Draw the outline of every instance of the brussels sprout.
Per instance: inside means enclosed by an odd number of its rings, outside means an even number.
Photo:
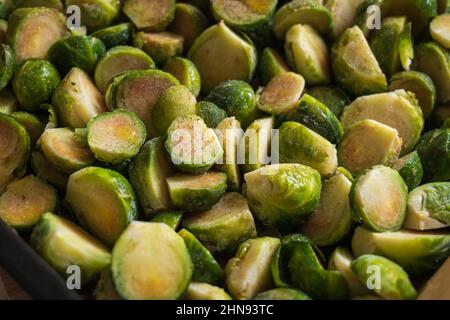
[[[53,167],[52,165],[40,151],[35,150],[31,154],[31,158],[30,163],[32,168],[35,175],[45,181],[57,188],[59,190],[64,190],[67,184],[68,178],[66,174],[61,172]]]
[[[167,139],[165,143],[166,150],[169,155],[171,160],[175,167],[184,172],[191,174],[198,174],[206,172],[223,156],[223,150],[217,137],[212,129],[208,128],[202,119],[197,116],[183,116],[175,119],[167,130]]]
[[[171,74],[179,80],[181,84],[186,86],[195,96],[199,95],[201,87],[200,75],[195,65],[190,60],[180,57],[175,57],[168,61],[164,66],[163,70]]]
[[[20,231],[27,231],[36,224],[44,213],[55,210],[58,203],[58,197],[55,189],[40,179],[32,175],[29,175],[19,180],[13,181],[7,186],[5,191],[0,197],[0,219],[4,220],[9,225]]]
[[[182,218],[184,214],[182,211],[174,211],[170,210],[172,211],[165,211],[158,213],[154,216],[152,217],[150,221],[153,222],[164,223],[174,230],[176,231],[179,227],[181,223]]]
[[[310,166],[318,171],[322,176],[326,177],[332,175],[336,170],[338,164],[337,157],[337,152],[335,146],[321,136],[300,123],[292,122],[286,122],[279,128],[279,158],[281,163],[299,163]]]
[[[346,106],[351,103],[351,100],[345,92],[339,88],[334,86],[321,86],[317,87],[314,87],[308,90],[308,94],[326,106],[330,110],[334,113],[336,117],[340,117],[345,107]]]
[[[307,295],[299,290],[287,288],[275,288],[277,289],[273,289],[266,291],[260,293],[255,296],[254,300],[311,300],[311,298]]]
[[[352,214],[349,199],[349,195],[352,185],[351,181],[342,174],[337,174],[328,180],[324,181],[321,193],[319,205],[305,224],[300,227],[301,232],[307,236],[314,243],[319,246],[326,246],[335,244],[342,240],[350,231],[352,224]]]
[[[286,114],[292,111],[297,107],[305,86],[305,80],[301,75],[291,72],[284,72],[274,76],[264,89],[260,92],[259,96],[258,107],[264,111],[274,115],[281,115]]]
[[[126,299],[147,300],[159,300],[176,299],[180,297],[188,286],[193,273],[193,265],[184,241],[178,234],[163,223],[133,222],[128,227],[121,235],[114,247],[112,254],[112,274],[115,287],[121,297]]]
[[[20,111],[11,113],[11,116],[15,118],[21,125],[25,127],[30,137],[30,141],[32,146],[34,146],[43,132],[45,128],[44,124],[38,117],[33,114],[26,112]]]
[[[2,43],[0,53],[0,91],[4,89],[8,84],[12,78],[16,68],[16,63],[15,54],[13,50],[9,46]]]
[[[450,129],[450,118],[447,118],[443,125],[442,124],[442,129]]]
[[[37,7],[44,7],[56,9],[60,11],[63,11],[64,7],[62,3],[62,0],[16,0],[16,2],[18,2],[15,7],[16,8]]]
[[[373,291],[385,299],[400,300],[408,300],[415,299],[417,294],[415,288],[411,283],[407,274],[399,265],[383,257],[369,254],[359,257],[351,263],[351,267],[360,280],[374,287]],[[373,282],[377,282],[372,279],[375,271],[379,282],[380,283],[371,283]]]
[[[134,40],[134,46],[140,48],[151,56],[155,60],[156,64],[162,66],[168,61],[173,58],[181,55],[183,51],[183,39],[181,36],[168,32],[154,33],[150,33],[140,32],[135,35]]]
[[[52,103],[56,109],[63,125],[75,128],[82,128],[86,126],[90,119],[107,110],[105,105],[104,98],[92,82],[88,75],[82,70],[78,68],[72,68],[62,81],[60,83],[53,94]]]
[[[257,218],[265,225],[278,227],[288,226],[300,222],[318,207],[320,198],[321,182],[319,173],[315,170],[309,167],[298,164],[281,164],[262,167],[262,168],[246,174],[244,177],[246,184],[246,192],[250,208]]]
[[[176,175],[168,178],[167,183],[170,196],[173,204],[177,207],[189,212],[199,212],[208,210],[221,199],[227,188],[227,177],[225,173],[212,172],[208,172],[199,176],[187,175]]]
[[[415,151],[403,157],[392,162],[392,167],[399,172],[403,179],[407,185],[409,190],[413,189],[420,185],[423,175],[423,169],[420,158],[417,152]]]
[[[243,300],[253,299],[257,294],[269,289],[272,287],[271,267],[271,262],[275,251],[280,245],[280,241],[278,238],[265,237],[247,240],[240,245],[234,258],[230,259],[227,264],[225,270],[227,287],[229,291],[236,299]]]
[[[105,95],[106,103],[110,109],[122,108],[136,113],[145,124],[147,129],[148,137],[154,136],[154,131],[152,127],[151,114],[153,108],[157,102],[161,94],[169,87],[179,84],[178,80],[169,74],[158,70],[137,70],[127,72],[114,78],[110,84]]]
[[[218,263],[213,256],[201,243],[194,235],[185,229],[181,229],[178,233],[184,240],[190,254],[192,261],[194,265],[194,271],[192,277],[192,281],[204,282],[213,285],[218,285],[222,283],[224,278],[224,272],[222,268]]]
[[[257,53],[254,46],[228,28],[222,20],[220,23],[209,28],[202,33],[195,41],[188,53],[188,57],[198,68],[202,81],[202,91],[207,93],[220,84],[228,80],[240,80],[249,81],[252,79],[257,63]]]
[[[40,106],[41,111],[42,110],[45,111],[48,115],[48,120],[45,126],[46,129],[58,128],[58,118],[57,113],[55,109],[51,104],[45,103]]]
[[[110,49],[117,46],[125,46],[130,45],[132,41],[133,25],[130,23],[122,23],[115,25],[111,26],[98,30],[91,34],[91,36],[100,39],[104,44],[107,49]]]
[[[449,0],[437,0],[438,10],[437,9],[438,14],[442,14],[446,12],[448,12],[449,7],[450,3]]]
[[[220,201],[209,210],[204,212],[191,215],[183,220],[183,226],[192,233],[212,252],[232,252],[240,243],[256,236],[256,232],[254,220],[246,199],[242,195],[233,192],[231,193],[226,193]]]
[[[332,30],[331,34],[332,38],[336,38],[343,32],[354,24],[357,15],[357,11],[358,7],[364,0],[329,0],[325,1],[325,5],[330,12],[331,13],[333,22],[331,26]]]
[[[35,60],[28,60],[19,67],[14,76],[12,83],[13,89],[16,96],[21,107],[27,110],[37,110],[40,104],[48,101],[57,87],[60,81],[60,77],[58,72],[54,66],[48,61],[47,60]]]
[[[175,14],[174,19],[170,25],[169,30],[174,33],[182,36],[184,40],[184,45],[185,49],[189,50],[192,45],[197,37],[208,27],[208,18],[195,6],[189,4],[183,3],[177,3],[175,9]]]
[[[232,298],[222,289],[218,287],[205,283],[191,282],[188,287],[184,295],[183,299],[190,300],[232,300]]]
[[[227,117],[227,113],[212,102],[205,101],[201,101],[196,104],[196,115],[202,118],[207,126],[207,127],[211,128],[215,128]]]
[[[389,166],[398,158],[402,145],[402,140],[399,136],[397,130],[373,120],[366,119],[356,123],[347,130],[338,148],[338,153],[339,163],[349,170],[353,175],[358,175],[376,165],[384,165]]]
[[[353,176],[346,168],[342,167],[338,167],[336,170],[336,174],[340,173],[341,174],[342,174],[349,180],[353,183],[355,180],[355,178]]]
[[[319,101],[307,94],[305,94],[300,101],[298,108],[289,113],[286,118],[287,121],[292,121],[299,122],[322,136],[332,143],[335,144],[339,143],[344,133],[344,130],[341,124],[332,111]]]
[[[121,298],[115,289],[112,277],[112,273],[110,268],[106,268],[101,272],[95,289],[94,294],[96,300],[121,300]]]
[[[423,116],[421,110],[413,96],[403,90],[398,91],[378,94],[360,97],[345,108],[341,120],[345,130],[360,121],[366,119],[371,119],[379,122],[397,130],[399,135],[403,142],[401,155],[404,155],[412,151],[420,137],[424,124]]]
[[[168,88],[162,93],[153,109],[151,113],[152,127],[154,130],[156,136],[163,136],[167,134],[167,131],[175,119],[179,117],[187,116],[196,114],[196,98],[186,86],[182,85],[177,85]]]
[[[171,23],[174,18],[175,8],[175,0],[125,0],[122,9],[125,14],[133,23],[138,29],[145,29],[151,31],[162,31]]]
[[[121,4],[121,0],[65,0],[66,8],[73,5],[78,6],[81,10],[81,25],[86,26],[90,32],[109,26],[119,16]]]
[[[363,0],[357,5],[356,14],[356,18],[354,22],[362,31],[365,37],[369,38],[370,34],[373,29],[378,27],[378,17],[382,18],[383,16],[378,16],[378,12],[371,10],[372,6],[377,6],[377,9],[380,8],[384,0]]]
[[[11,91],[9,88],[4,88],[4,89],[0,91],[0,113],[10,114],[15,111],[16,111],[18,104],[17,100],[15,96]]]
[[[145,143],[146,137],[146,131],[144,123],[133,113],[125,110],[118,109],[112,112],[103,113],[91,119],[87,126],[88,130],[88,134],[87,138],[89,147],[97,159],[101,161],[113,164],[118,164],[137,155],[141,147]]]
[[[333,69],[337,83],[344,89],[354,96],[358,96],[376,93],[386,91],[387,87],[387,80],[370,48],[360,28],[355,26],[342,33],[338,39],[333,45],[331,52],[331,60]]]
[[[329,84],[331,77],[327,45],[326,44],[319,34],[310,25],[304,25],[298,24],[291,27],[286,34],[285,47],[285,53],[290,66],[297,72],[303,76],[308,85],[318,85]]]
[[[450,129],[439,129],[426,133],[421,139],[416,149],[420,156],[424,171],[426,180],[431,182],[438,181],[448,181],[450,178],[450,146],[449,142],[450,138]]]
[[[289,2],[281,7],[275,14],[273,22],[273,31],[278,39],[284,39],[286,33],[293,25],[300,24],[309,25],[321,33],[326,34],[329,32],[332,25],[332,16],[329,10],[321,4],[321,1],[311,0],[295,0]]]
[[[146,143],[130,166],[129,173],[130,181],[137,194],[140,205],[146,215],[150,216],[157,212],[170,209],[171,205],[170,198],[166,182],[166,178],[171,175],[173,170],[166,156],[164,149],[164,138],[160,137],[152,140]]]
[[[262,52],[259,64],[259,72],[260,80],[265,84],[269,83],[272,79],[274,77],[284,72],[288,72],[289,68],[286,61],[285,61],[283,56],[278,52],[275,49],[267,47]]]
[[[428,75],[432,79],[437,91],[437,98],[440,103],[445,103],[450,101],[450,55],[444,48],[433,42],[429,42],[425,43],[421,43],[415,47],[416,54],[414,62],[418,71],[420,71]]]
[[[18,178],[21,178],[26,172],[27,161],[30,149],[30,138],[25,128],[16,120],[12,117],[6,114],[0,113],[0,129],[1,135],[0,135],[2,155],[0,159],[0,195],[4,190],[4,189],[9,182]]]
[[[106,243],[112,245],[118,238],[127,225],[137,217],[138,213],[134,192],[131,186],[125,178],[117,172],[107,169],[95,167],[89,167],[72,174],[69,178],[65,200],[70,206],[80,222],[95,235]]]
[[[450,30],[450,14],[443,14],[445,15],[440,15],[436,17],[431,21],[430,25],[430,29],[431,37],[438,43],[442,46],[446,48],[450,48],[450,38],[448,34],[449,34]]]
[[[376,166],[359,176],[353,186],[350,195],[350,199],[355,218],[369,228],[375,231],[380,232],[395,231],[400,229],[405,219],[408,191],[405,183],[400,175],[396,170],[383,166]]]
[[[6,43],[6,38],[8,25],[8,21],[1,19],[0,20],[0,43]],[[1,15],[2,10],[1,7],[1,2],[0,4],[0,17]]]
[[[46,57],[49,48],[57,41],[65,36],[67,32],[64,15],[56,10],[47,8],[22,8],[14,11],[10,16],[8,22],[8,28],[6,38],[7,44],[15,51],[16,59],[18,64],[32,58],[42,59]]]

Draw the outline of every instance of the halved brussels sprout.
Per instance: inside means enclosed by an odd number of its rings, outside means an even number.
[[[294,122],[284,122],[279,130],[279,158],[281,163],[299,163],[310,166],[315,169],[324,177],[330,176],[335,172],[338,165],[337,154],[335,146],[318,134],[300,123]]]
[[[89,167],[72,174],[69,178],[65,200],[70,206],[80,222],[96,236],[111,246],[117,239],[130,222],[137,218],[138,212],[137,205],[133,189],[127,180],[117,172],[107,169],[95,167]]]
[[[100,39],[104,44],[107,49],[110,49],[117,46],[125,46],[130,45],[132,41],[133,25],[130,23],[122,23],[115,25],[111,26],[98,30],[91,34],[91,36]]]
[[[151,222],[155,222],[164,223],[174,230],[176,231],[179,227],[184,214],[182,211],[164,211],[155,215],[150,221]]]
[[[277,289],[273,289],[266,291],[260,293],[255,296],[254,300],[311,300],[311,298],[307,295],[299,290],[295,289],[285,288],[275,288]]]
[[[134,40],[134,45],[147,53],[155,60],[156,64],[162,66],[168,61],[172,58],[181,55],[184,49],[183,38],[179,35],[168,32],[154,33],[139,32],[135,35]]]
[[[354,26],[341,34],[337,41],[333,44],[331,52],[331,59],[333,69],[337,83],[344,89],[354,96],[358,96],[387,91],[387,80],[381,69],[366,40],[363,33],[359,27]]]
[[[373,120],[366,119],[356,123],[348,129],[338,147],[338,153],[339,163],[347,169],[354,175],[358,175],[376,165],[384,165],[389,166],[397,159],[400,153],[402,145],[402,140],[399,136],[397,130]]]
[[[173,21],[175,10],[175,0],[125,0],[122,9],[125,14],[133,23],[138,29],[145,29],[151,31],[162,31]]]
[[[438,129],[429,132],[422,137],[416,149],[420,156],[425,175],[425,179],[431,182],[448,181],[450,178],[450,146],[449,142],[450,136],[450,129]]]
[[[408,187],[409,190],[413,190],[415,188],[420,185],[423,175],[423,169],[420,158],[417,152],[415,151],[403,157],[392,162],[392,167],[399,172]]]
[[[28,110],[37,110],[41,104],[49,100],[60,82],[60,75],[54,66],[47,60],[32,59],[27,61],[20,66],[14,75],[12,86],[19,103],[22,108]]]
[[[324,181],[321,192],[320,201],[318,207],[307,220],[305,224],[301,225],[300,229],[302,233],[312,240],[312,242],[319,246],[326,246],[335,244],[342,240],[350,231],[353,222],[351,209],[350,205],[349,196],[352,185],[351,181],[342,174],[337,174],[328,180]]]
[[[21,178],[26,172],[27,162],[30,149],[30,138],[25,128],[16,120],[12,117],[6,114],[0,113],[0,144],[1,148],[0,169],[0,194],[9,182],[17,178]]]
[[[167,130],[167,138],[165,145],[167,151],[173,164],[181,171],[192,174],[198,174],[206,172],[223,156],[223,150],[217,137],[213,129],[207,127],[202,118],[195,116],[183,116],[175,119]]]
[[[325,0],[325,5],[330,12],[332,16],[333,23],[332,24],[332,37],[337,38],[340,34],[353,25],[356,19],[358,6],[364,1],[362,0]]]
[[[283,56],[277,51],[272,48],[268,47],[263,50],[259,63],[259,73],[260,79],[264,85],[268,83],[272,80],[272,78],[284,72],[288,72],[289,68],[286,61],[285,61]]]
[[[380,15],[379,10],[384,0],[362,0],[357,6],[355,24],[360,28],[367,39],[369,39],[370,34],[372,30],[378,27],[378,23],[384,16]],[[374,12],[373,8],[377,8]],[[371,7],[375,5],[377,7]]]
[[[201,88],[201,82],[200,75],[196,67],[193,62],[185,58],[180,57],[176,57],[169,60],[164,66],[163,70],[171,74],[179,80],[181,84],[186,86],[195,96],[199,95]]]
[[[31,157],[30,164],[35,175],[45,181],[57,188],[59,190],[64,190],[67,184],[68,179],[68,175],[60,171],[53,167],[53,166],[40,151],[35,150],[31,153]]]
[[[82,229],[72,222],[54,214],[47,212],[42,217],[33,230],[30,240],[31,244],[44,259],[59,273],[64,277],[68,277],[72,274],[67,273],[67,268],[72,265],[78,266],[81,271],[81,279],[82,283],[86,283],[92,280],[103,270],[111,264],[111,255],[106,247],[97,240]]]
[[[171,205],[170,198],[166,182],[166,178],[170,176],[173,170],[167,157],[164,148],[164,138],[160,137],[149,141],[141,149],[141,150],[130,166],[129,173],[130,181],[137,194],[140,205],[146,215],[150,216],[157,212],[170,209]]]
[[[291,27],[286,34],[285,47],[285,54],[290,65],[293,69],[304,77],[308,85],[318,85],[329,84],[331,77],[327,45],[315,29],[308,25],[297,24]]]
[[[359,226],[356,230],[352,240],[352,250],[357,257],[367,254],[373,254],[385,257],[395,262],[405,269],[408,274],[417,276],[420,275],[425,275],[439,268],[442,263],[450,256],[450,236],[448,233],[404,231],[382,233],[372,232]]]
[[[422,112],[413,95],[402,90],[397,91],[366,96],[358,98],[345,108],[341,120],[345,130],[346,130],[358,122],[365,119],[372,119],[397,130],[398,133],[403,142],[401,156],[411,152],[419,139],[424,126],[424,122]]]
[[[81,10],[81,25],[86,27],[91,32],[109,26],[119,16],[121,4],[121,0],[65,0],[66,8],[73,5],[78,6]]]
[[[408,300],[415,299],[417,295],[415,288],[410,281],[407,273],[397,264],[383,257],[369,254],[358,257],[351,263],[351,267],[360,280],[367,284],[376,293],[385,299],[400,300]]]
[[[298,105],[305,86],[305,80],[301,75],[291,72],[284,72],[274,76],[264,89],[259,94],[258,108],[273,115],[281,115],[286,114],[294,110]]]
[[[340,117],[345,107],[351,103],[351,100],[345,92],[339,88],[335,86],[321,86],[317,87],[314,87],[308,90],[307,93],[314,98],[319,101],[327,107],[334,113],[336,117]]]
[[[227,188],[227,177],[225,173],[212,172],[208,172],[201,175],[182,175],[180,174],[167,178],[167,183],[170,196],[173,204],[177,207],[189,212],[199,212],[208,210],[221,199]]]
[[[7,45],[2,43],[0,51],[0,91],[4,89],[8,84],[12,78],[14,73],[16,69],[16,60],[14,51]]]
[[[225,292],[222,288],[218,287],[205,283],[191,282],[188,287],[182,299],[191,300],[232,300],[228,293]]]
[[[231,252],[237,248],[240,243],[256,236],[256,230],[254,220],[246,199],[242,195],[232,192],[224,195],[220,201],[209,210],[204,212],[195,214],[185,218],[183,222],[183,226],[197,237],[207,248],[213,252]]]
[[[336,170],[336,174],[340,173],[344,175],[347,179],[353,183],[355,180],[355,179],[351,173],[345,168],[340,166]]]
[[[118,164],[137,155],[140,149],[145,142],[146,138],[146,131],[144,123],[133,113],[129,111],[119,109],[112,112],[103,113],[91,119],[87,125],[88,131],[87,141],[90,149],[98,160],[113,164]]]
[[[207,93],[220,84],[228,80],[240,80],[249,81],[252,79],[257,63],[257,53],[255,47],[230,29],[229,29],[222,20],[220,23],[209,28],[202,33],[195,41],[188,53],[188,57],[198,68],[202,81],[202,91]]]
[[[207,127],[211,128],[215,128],[227,117],[227,113],[222,109],[213,103],[208,101],[201,101],[196,104],[196,115],[202,118],[207,126]]]
[[[82,70],[78,68],[72,68],[62,81],[60,83],[53,94],[52,103],[56,109],[63,125],[75,128],[82,128],[86,126],[90,119],[107,110],[102,94],[98,90],[92,82],[88,75]]]
[[[27,112],[19,111],[11,113],[11,116],[15,118],[21,125],[25,127],[30,137],[30,142],[33,147],[36,143],[45,129],[45,124],[35,115]]]
[[[224,276],[224,272],[222,268],[218,263],[213,256],[192,233],[185,229],[181,229],[178,233],[183,239],[190,254],[194,267],[194,271],[192,277],[192,281],[202,282],[207,283],[213,285],[219,285],[223,282]]]
[[[321,184],[320,174],[315,170],[309,167],[299,164],[281,164],[279,165],[270,165],[246,174],[244,177],[246,184],[246,193],[250,207],[257,218],[265,225],[280,227],[292,226],[292,225],[300,222],[307,217],[318,207],[320,198]]]
[[[94,291],[94,295],[96,300],[121,300],[121,298],[115,289],[112,277],[112,273],[110,268],[106,268],[101,272]]]
[[[0,95],[0,113],[10,114],[15,111],[16,111],[18,104],[17,99],[15,96],[8,87],[1,90]]]
[[[29,175],[19,180],[13,181],[7,186],[5,191],[0,197],[0,219],[4,220],[7,224],[16,229],[25,231],[31,228],[37,223],[44,213],[56,210],[58,202],[56,190],[40,179],[32,175]]]
[[[56,9],[60,11],[63,11],[64,7],[62,3],[62,0],[16,0],[17,3],[14,8],[17,9],[17,8],[36,7],[43,7],[52,8]],[[5,1],[8,2],[8,0]]]
[[[449,37],[450,29],[450,14],[443,14],[445,15],[440,15],[436,17],[431,21],[430,25],[430,29],[431,37],[437,42],[444,47],[448,49],[450,48],[450,35]]]
[[[49,48],[57,41],[65,36],[67,32],[64,15],[56,10],[42,7],[43,8],[22,8],[13,11],[8,20],[8,28],[6,36],[7,44],[15,51],[16,59],[18,64],[32,58],[42,59],[46,57]]]
[[[187,288],[193,273],[193,265],[184,241],[178,234],[166,225],[162,223],[132,222],[121,235],[114,247],[112,254],[112,274],[115,287],[119,294],[125,299],[148,300],[166,300],[179,298]]]
[[[186,86],[182,85],[178,85],[167,88],[161,95],[153,108],[151,113],[152,127],[156,136],[162,136],[166,135],[169,128],[175,119],[179,117],[194,115],[196,114],[196,98]]]
[[[350,199],[355,218],[369,228],[375,231],[380,232],[395,231],[400,229],[405,219],[408,191],[407,187],[401,176],[396,170],[383,166],[376,166],[359,176],[353,186],[350,195]]]
[[[232,296],[240,300],[249,300],[254,298],[258,294],[273,287],[273,282],[271,274],[271,263],[274,253],[280,245],[280,241],[278,238],[265,237],[247,240],[240,245],[234,258],[230,259],[227,264],[225,270],[227,287]]]

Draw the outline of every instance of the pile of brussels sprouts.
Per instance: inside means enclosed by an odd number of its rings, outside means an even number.
[[[96,299],[415,299],[424,282],[450,255],[450,15],[450,0],[193,0],[181,2],[165,0],[0,0],[0,218],[19,232],[48,263],[65,278],[70,265],[80,266],[83,288],[97,282],[93,295]],[[65,8],[75,5],[81,9],[81,26],[68,28]],[[379,17],[380,28],[370,28]],[[193,153],[203,150],[200,158]]]

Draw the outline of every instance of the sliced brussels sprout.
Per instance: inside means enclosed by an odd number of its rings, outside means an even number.
[[[260,293],[255,296],[254,300],[311,300],[311,298],[307,295],[299,290],[295,289],[287,288],[275,288],[277,289],[273,289],[266,291]]]
[[[207,127],[211,128],[215,128],[227,117],[227,113],[222,109],[213,103],[208,101],[201,101],[196,104],[196,115],[202,118],[207,126]]]
[[[171,23],[174,18],[175,10],[175,0],[125,0],[122,9],[125,14],[133,23],[138,29],[145,29],[151,31],[162,31]]]
[[[338,153],[339,163],[347,169],[354,175],[358,175],[376,165],[383,165],[390,166],[398,157],[400,153],[402,145],[402,140],[399,136],[397,130],[373,120],[366,119],[356,123],[348,129],[338,147]]]
[[[319,206],[320,193],[322,184],[319,173],[315,170],[309,167],[299,164],[282,164],[278,165],[270,165],[246,174],[244,178],[246,183],[246,193],[251,210],[260,221],[265,225],[280,227],[290,226],[300,222],[311,214]]]
[[[0,193],[2,193],[9,182],[21,177],[26,173],[27,162],[30,150],[30,138],[25,128],[16,120],[12,117],[3,113],[0,113],[0,139],[1,153],[2,155],[0,159]]]
[[[386,91],[387,87],[387,80],[380,67],[365,38],[363,33],[359,27],[355,26],[344,31],[333,45],[331,52],[331,60],[333,69],[337,83],[344,89],[354,96],[358,96],[382,92]]]
[[[341,120],[345,130],[360,121],[366,119],[371,119],[379,122],[397,130],[399,135],[403,142],[401,156],[411,152],[419,139],[424,126],[424,122],[422,112],[413,95],[402,90],[398,91],[365,96],[358,98],[345,108]]]
[[[195,96],[199,95],[201,88],[201,82],[200,75],[196,67],[193,62],[185,58],[180,57],[176,57],[169,60],[164,66],[163,70],[171,74],[179,80],[181,84],[187,87]]]
[[[188,216],[183,221],[183,226],[192,233],[212,252],[232,252],[244,241],[256,237],[256,230],[254,220],[246,199],[238,193],[226,193],[220,201],[209,210],[204,212]]]
[[[351,268],[362,282],[368,284],[368,286],[373,287],[373,291],[383,298],[391,300],[411,300],[416,298],[417,294],[415,288],[411,283],[407,273],[397,264],[383,257],[369,254],[358,257],[351,264]]]
[[[155,60],[156,64],[162,66],[168,61],[172,58],[179,56],[182,54],[184,48],[183,39],[180,35],[168,32],[154,33],[139,32],[135,35],[134,40],[134,45],[147,53]]]
[[[273,31],[278,39],[284,39],[286,33],[293,25],[300,24],[309,25],[318,31],[322,34],[326,34],[329,32],[332,25],[332,16],[329,10],[324,6],[323,6],[321,1],[311,0],[293,0],[284,5],[275,13],[273,23]]]
[[[35,59],[31,60],[28,60],[19,67],[15,74],[12,82],[12,86],[15,94],[21,107],[26,110],[38,110],[40,105],[48,101],[57,87],[60,81],[60,75],[54,66],[48,60],[42,60]]]
[[[305,224],[300,227],[301,233],[306,235],[314,243],[319,246],[326,246],[335,244],[342,240],[350,231],[353,222],[351,209],[349,200],[349,196],[352,185],[351,181],[342,174],[337,174],[328,180],[324,181],[321,193],[319,206],[308,219]]]
[[[265,112],[275,115],[281,115],[289,113],[298,107],[299,101],[305,86],[305,80],[301,75],[291,72],[284,72],[274,76],[264,89],[260,92],[259,96],[258,107]]]
[[[30,142],[33,147],[36,143],[45,129],[45,124],[35,115],[27,112],[21,111],[11,113],[11,116],[15,118],[21,125],[25,127],[30,137]]]
[[[331,32],[332,38],[336,38],[349,27],[353,26],[357,16],[357,11],[358,7],[364,0],[326,0],[325,3],[326,8],[331,12],[333,22],[331,26],[332,30]]]
[[[192,277],[192,281],[202,282],[207,283],[213,285],[219,285],[223,282],[224,278],[224,272],[222,268],[218,263],[213,256],[192,233],[185,229],[181,229],[178,233],[183,239],[190,254],[194,267],[194,271]]]
[[[176,231],[179,227],[181,223],[182,218],[184,214],[182,211],[165,211],[158,213],[149,221],[154,222],[164,223]]]
[[[204,31],[195,41],[188,53],[188,57],[198,68],[202,81],[202,91],[207,93],[220,84],[228,80],[238,80],[249,81],[252,79],[257,63],[257,55],[256,48],[250,43],[227,27],[222,20],[220,23],[213,26]]]
[[[31,153],[31,158],[30,163],[33,171],[36,176],[47,182],[59,190],[64,190],[67,184],[68,179],[68,175],[54,168],[52,164],[48,161],[41,151],[36,150]]]
[[[193,265],[187,248],[182,238],[164,223],[132,222],[122,234],[115,245],[112,254],[112,274],[115,287],[121,297],[126,299],[141,300],[170,300],[179,298],[187,288],[193,273]]]
[[[450,129],[438,129],[427,133],[421,139],[416,149],[420,156],[425,175],[425,179],[431,182],[448,181],[450,178],[450,146],[449,142],[450,136]]]
[[[81,25],[86,26],[89,32],[104,28],[110,26],[112,22],[118,18],[120,12],[121,4],[121,0],[65,0],[66,7],[74,5],[79,7],[81,11]]]
[[[57,41],[65,36],[67,32],[65,16],[56,10],[42,7],[40,8],[22,8],[13,11],[8,20],[8,27],[6,37],[7,44],[15,51],[16,60],[19,65],[26,60],[33,58],[42,59],[46,57],[49,48]]]
[[[331,79],[328,51],[327,45],[315,29],[308,25],[297,24],[291,27],[286,34],[285,47],[285,53],[290,66],[297,72],[303,76],[308,85],[319,85],[328,84]]]
[[[232,296],[240,300],[249,300],[254,298],[258,294],[273,287],[273,282],[271,274],[271,262],[275,251],[280,245],[280,241],[278,238],[264,237],[262,238],[250,239],[242,243],[239,247],[235,256],[228,261],[225,270],[227,287]]]
[[[94,296],[96,300],[121,300],[121,298],[115,289],[112,277],[112,273],[110,268],[106,268],[101,272],[94,291]]]
[[[267,47],[262,52],[259,64],[259,73],[260,79],[263,84],[268,84],[272,79],[274,77],[284,72],[288,72],[289,68],[286,61],[285,61],[283,56],[277,51],[273,48]]]
[[[406,185],[399,173],[395,170],[384,166],[376,166],[359,176],[353,186],[350,195],[350,199],[353,211],[356,219],[372,230],[379,232],[395,231],[400,229],[405,219],[407,202],[408,190]]]
[[[10,114],[15,111],[16,111],[18,104],[17,99],[15,96],[8,87],[0,91],[0,113]]]
[[[226,174],[217,172],[208,172],[201,175],[183,175],[179,174],[168,178],[167,183],[170,196],[173,204],[177,207],[189,212],[200,212],[208,210],[222,198],[227,188],[227,178]]]
[[[86,126],[90,119],[107,110],[103,96],[95,86],[89,76],[82,70],[78,68],[72,68],[62,81],[60,82],[53,95],[52,104],[57,111],[63,125],[75,128],[82,128]]]
[[[117,46],[126,46],[131,44],[132,42],[133,25],[130,23],[122,23],[115,25],[111,26],[98,30],[91,34],[91,36],[100,39],[104,44],[107,49],[110,49]]]
[[[392,167],[399,172],[408,187],[409,190],[413,190],[415,188],[420,185],[423,175],[423,169],[420,158],[417,152],[415,151],[403,157],[392,162]]]
[[[307,92],[308,94],[323,104],[334,113],[336,117],[340,117],[345,107],[351,103],[351,99],[344,91],[339,88],[335,86],[321,86],[317,87],[310,88]]]
[[[180,170],[186,173],[193,174],[198,174],[206,172],[223,156],[223,150],[217,137],[213,129],[207,127],[202,118],[193,115],[179,117],[174,120],[167,131],[167,138],[165,145],[167,151],[173,164]]]
[[[160,137],[149,141],[143,147],[130,166],[129,173],[130,181],[137,194],[140,205],[142,209],[147,216],[151,216],[158,212],[170,209],[171,205],[170,198],[166,182],[166,178],[170,176],[173,170],[167,157],[164,148],[164,138]]]
[[[188,287],[182,299],[191,300],[232,300],[228,293],[225,292],[222,288],[218,287],[205,283],[191,282]]]
[[[13,75],[16,69],[16,60],[14,51],[7,45],[2,43],[0,51],[0,91],[4,89],[8,84],[13,77]]]
[[[185,116],[196,115],[196,104],[197,102],[195,97],[187,87],[183,85],[177,85],[167,88],[161,95],[153,108],[151,113],[152,127],[156,136],[163,136],[167,134],[167,131],[175,119]]]
[[[311,167],[315,169],[324,177],[331,176],[335,172],[338,165],[337,154],[335,146],[318,134],[300,123],[294,122],[286,122],[279,128],[279,158],[281,163],[300,163]]]
[[[57,208],[58,200],[56,190],[42,180],[33,175],[29,175],[21,179],[11,182],[6,188],[5,192],[0,197],[0,219],[4,220],[10,226],[20,231],[27,231],[37,223],[44,213],[53,211]]]
[[[137,205],[133,189],[129,183],[123,176],[116,172],[111,170],[97,167],[89,167],[72,174],[69,178],[65,200],[70,206],[80,222],[95,235],[106,243],[112,246],[131,221],[137,218],[138,212]]]

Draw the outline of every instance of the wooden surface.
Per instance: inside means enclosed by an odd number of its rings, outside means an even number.
[[[433,276],[428,280],[420,294],[417,300],[450,300],[450,257]]]
[[[7,272],[7,271],[0,267],[0,299],[3,300],[7,299],[16,300],[27,300],[32,299],[21,287]]]

